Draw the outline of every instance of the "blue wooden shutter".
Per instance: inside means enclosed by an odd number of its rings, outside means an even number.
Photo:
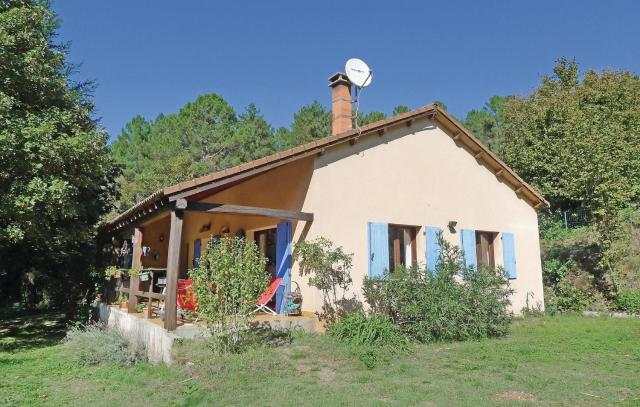
[[[194,242],[194,248],[192,264],[193,268],[198,268],[199,266],[199,259],[201,255],[201,239],[196,239]]]
[[[283,279],[276,292],[276,306],[275,310],[281,314],[285,311],[286,304],[285,300],[290,291],[291,283],[292,244],[292,224],[289,220],[277,224],[276,239],[276,277]]]
[[[376,223],[370,222],[368,225],[368,247],[369,263],[368,274],[369,278],[376,277],[383,277],[384,271],[389,269],[389,252],[388,229],[388,224],[384,223]]]
[[[436,270],[436,266],[439,260],[441,252],[441,248],[438,239],[438,235],[443,229],[436,227],[425,226],[426,253],[425,255],[426,263],[426,267],[429,272],[434,276]]]
[[[463,253],[464,263],[467,267],[473,266],[473,268],[477,269],[476,239],[475,230],[463,229],[461,231],[461,249]]]
[[[503,264],[503,266],[509,279],[514,279],[517,277],[515,252],[514,237],[513,233],[506,233],[502,233]]]

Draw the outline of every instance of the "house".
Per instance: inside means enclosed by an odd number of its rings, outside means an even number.
[[[119,245],[126,241],[131,245],[132,265],[166,272],[166,329],[173,330],[176,326],[175,288],[177,279],[186,277],[188,269],[194,266],[211,235],[243,235],[256,241],[262,253],[268,257],[270,273],[284,278],[276,296],[276,309],[282,312],[285,297],[293,281],[300,286],[303,296],[303,310],[320,311],[322,304],[320,292],[310,287],[292,262],[292,248],[296,242],[323,236],[353,253],[353,292],[361,297],[362,278],[381,274],[386,269],[393,270],[397,264],[423,264],[432,270],[439,251],[435,237],[440,230],[445,238],[463,249],[467,264],[502,265],[507,272],[513,289],[512,308],[517,314],[527,302],[543,303],[543,289],[538,231],[537,209],[548,206],[546,200],[446,112],[433,104],[356,129],[351,128],[351,84],[343,73],[337,73],[329,79],[332,92],[332,134],[324,138],[241,165],[161,189],[113,219],[106,227]],[[129,307],[135,306],[139,282],[132,278]]]

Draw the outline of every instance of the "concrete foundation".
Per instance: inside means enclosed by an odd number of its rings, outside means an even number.
[[[146,319],[137,317],[129,314],[124,310],[110,306],[104,303],[98,303],[98,308],[100,321],[107,325],[109,328],[118,330],[129,341],[142,345],[146,348],[148,358],[151,363],[156,363],[163,362],[169,365],[172,361],[171,350],[174,342],[178,336],[165,330],[163,327],[157,325]]]
[[[204,325],[188,323],[180,325],[174,332],[168,332],[159,324],[157,319],[153,320],[142,318],[138,315],[129,313],[125,310],[102,303],[97,303],[100,321],[112,329],[118,330],[129,341],[142,345],[146,348],[148,358],[151,363],[161,363],[172,364],[172,348],[175,341],[183,339],[196,339],[208,336],[208,331]],[[284,316],[257,315],[250,323],[256,327],[277,330],[300,330],[306,332],[318,332],[324,330],[315,316],[290,317]]]

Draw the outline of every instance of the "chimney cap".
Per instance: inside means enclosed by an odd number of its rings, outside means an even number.
[[[345,73],[341,72],[337,72],[330,77],[329,78],[329,86],[332,87],[342,84],[346,85],[351,86],[352,84]]]

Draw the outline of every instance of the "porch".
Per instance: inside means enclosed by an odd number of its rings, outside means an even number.
[[[268,260],[266,272],[273,278],[282,278],[282,283],[278,288],[271,306],[279,315],[255,315],[255,320],[281,323],[286,315],[286,302],[291,289],[292,237],[296,227],[308,228],[313,219],[313,214],[297,211],[196,201],[188,202],[184,198],[169,203],[164,209],[131,221],[130,225],[124,225],[113,237],[113,263],[120,267],[120,276],[111,282],[104,294],[107,303],[119,303],[118,299],[126,299],[127,307],[125,312],[139,318],[145,318],[150,324],[163,328],[167,331],[181,331],[197,330],[197,324],[186,322],[180,318],[177,303],[178,281],[188,278],[188,270],[198,266],[199,258],[206,249],[208,240],[229,236],[243,237],[255,241],[261,252]]]

